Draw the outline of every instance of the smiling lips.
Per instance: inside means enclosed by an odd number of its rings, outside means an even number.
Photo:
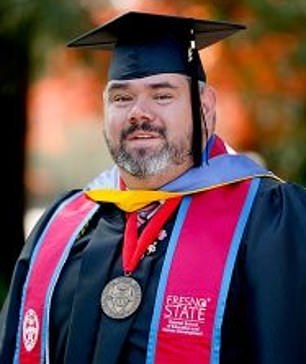
[[[161,137],[160,133],[152,132],[148,132],[138,131],[130,134],[126,137],[126,140],[130,141],[139,140],[145,140],[161,138]]]

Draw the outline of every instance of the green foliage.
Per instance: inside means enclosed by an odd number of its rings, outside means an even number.
[[[7,33],[17,31],[25,25],[30,27],[33,33],[41,33],[49,34],[50,37],[61,39],[69,34],[71,35],[71,30],[80,29],[88,20],[86,9],[82,7],[74,1],[58,0],[55,2],[51,0],[46,0],[42,1],[38,0],[2,0],[0,6],[0,15],[2,30]],[[20,37],[24,34],[19,33]]]
[[[257,23],[262,32],[273,31],[282,33],[287,32],[296,32],[305,31],[306,4],[304,0],[294,0],[290,1],[284,0],[276,1],[278,0],[245,0],[245,4],[252,9],[258,21]]]
[[[246,106],[257,127],[258,135],[258,150],[264,157],[268,166],[283,178],[301,183],[306,186],[306,87],[305,83],[306,77],[306,0],[239,0],[234,3],[230,1],[218,0],[213,3],[212,9],[218,18],[233,19],[248,24],[247,38],[241,42],[249,42],[257,52],[262,52],[261,41],[272,35],[276,38],[283,39],[284,52],[280,54],[280,58],[273,60],[267,59],[271,64],[270,71],[274,78],[279,80],[280,87],[271,92],[271,84],[260,84],[256,79],[260,73],[255,69],[251,59],[248,65],[238,66],[237,74],[241,79],[241,91],[246,102]],[[235,52],[239,52],[239,41],[233,40],[231,44]],[[301,83],[298,92],[292,91],[293,82]],[[262,68],[262,64],[258,63],[257,67]],[[271,47],[275,46],[272,39]]]
[[[285,57],[279,59],[274,70],[276,76],[283,81],[284,88],[277,91],[277,94],[265,95],[267,107],[263,109],[263,113],[262,118],[267,120],[267,116],[272,108],[275,115],[275,121],[279,122],[278,127],[275,127],[275,132],[268,139],[263,137],[266,135],[262,132],[261,149],[267,160],[269,166],[284,178],[293,181],[306,185],[306,127],[305,123],[306,97],[300,93],[295,95],[291,95],[286,88],[286,80],[289,81],[293,74],[301,75],[300,82],[305,82],[306,62],[306,45],[305,41],[306,31],[306,2],[303,0],[281,1],[263,0],[246,0],[245,3],[251,8],[257,20],[252,24],[255,25],[257,36],[263,37],[272,32],[280,36],[288,34],[297,45],[292,51],[285,52]],[[284,42],[283,46],[285,51],[287,47],[290,49],[291,44]],[[263,122],[258,119],[257,119],[258,124]],[[278,132],[283,127],[283,133]]]
[[[44,67],[44,61],[50,50],[58,44],[66,41],[70,38],[72,34],[76,34],[83,29],[88,28],[89,20],[88,14],[85,8],[75,1],[58,0],[55,2],[51,0],[1,0],[0,11],[1,33],[7,37],[11,37],[18,41],[26,47],[30,56],[32,66],[30,70],[30,74],[36,74]]]

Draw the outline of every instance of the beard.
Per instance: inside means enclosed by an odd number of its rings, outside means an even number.
[[[153,126],[150,122],[144,122],[141,124],[132,125],[125,129],[121,132],[119,145],[115,145],[107,136],[105,132],[104,134],[107,145],[114,162],[121,168],[133,176],[140,178],[144,178],[157,175],[164,171],[172,166],[177,166],[185,163],[191,159],[190,143],[191,137],[187,136],[183,139],[175,143],[171,143],[168,141],[165,128]],[[127,146],[125,141],[128,136],[135,131],[142,131],[158,133],[162,141],[161,145],[154,147],[144,147],[134,148],[130,150]]]

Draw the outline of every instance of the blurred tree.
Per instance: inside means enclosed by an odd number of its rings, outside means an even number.
[[[14,263],[22,247],[24,239],[23,222],[25,196],[23,178],[24,174],[25,154],[24,148],[27,112],[26,107],[27,93],[30,81],[39,72],[40,68],[34,68],[34,64],[43,64],[43,57],[48,54],[48,50],[60,39],[65,39],[72,34],[87,24],[88,20],[86,12],[81,6],[72,1],[57,1],[55,5],[52,0],[1,0],[0,7],[0,47],[1,51],[0,64],[0,107],[2,114],[2,131],[3,139],[0,157],[2,169],[2,210],[1,229],[2,233],[0,267],[0,307],[11,276]]]
[[[0,33],[0,45],[1,49],[0,66],[0,106],[2,114],[2,135],[4,136],[0,155],[2,170],[2,204],[3,210],[1,222],[2,239],[1,240],[1,282],[0,287],[1,291],[0,298],[4,297],[2,291],[7,287],[12,271],[13,264],[22,246],[23,238],[23,210],[24,198],[23,179],[24,157],[24,138],[26,114],[26,93],[29,76],[28,74],[29,58],[27,46],[29,33],[26,23],[19,24],[19,29],[7,21],[14,21],[10,17],[10,9],[1,2],[0,19],[2,25]]]
[[[245,35],[235,40],[227,42],[227,48],[222,62],[224,69],[236,79],[231,85],[237,89],[240,93],[255,133],[252,145],[238,145],[239,149],[250,148],[255,149],[263,155],[267,165],[283,178],[306,185],[306,125],[305,121],[306,109],[306,2],[302,0],[283,1],[271,0],[243,0],[233,1],[215,0],[211,9],[216,17],[226,19],[230,18],[248,24],[248,30]],[[225,74],[215,76],[216,81],[222,84]]]

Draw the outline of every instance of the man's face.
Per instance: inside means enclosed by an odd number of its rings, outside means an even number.
[[[126,81],[110,81],[105,92],[105,110],[104,133],[110,152],[116,164],[129,173],[140,178],[156,175],[169,168],[177,168],[183,164],[192,165],[191,145],[192,125],[190,100],[189,83],[185,76],[177,74],[160,74],[138,79]]]

